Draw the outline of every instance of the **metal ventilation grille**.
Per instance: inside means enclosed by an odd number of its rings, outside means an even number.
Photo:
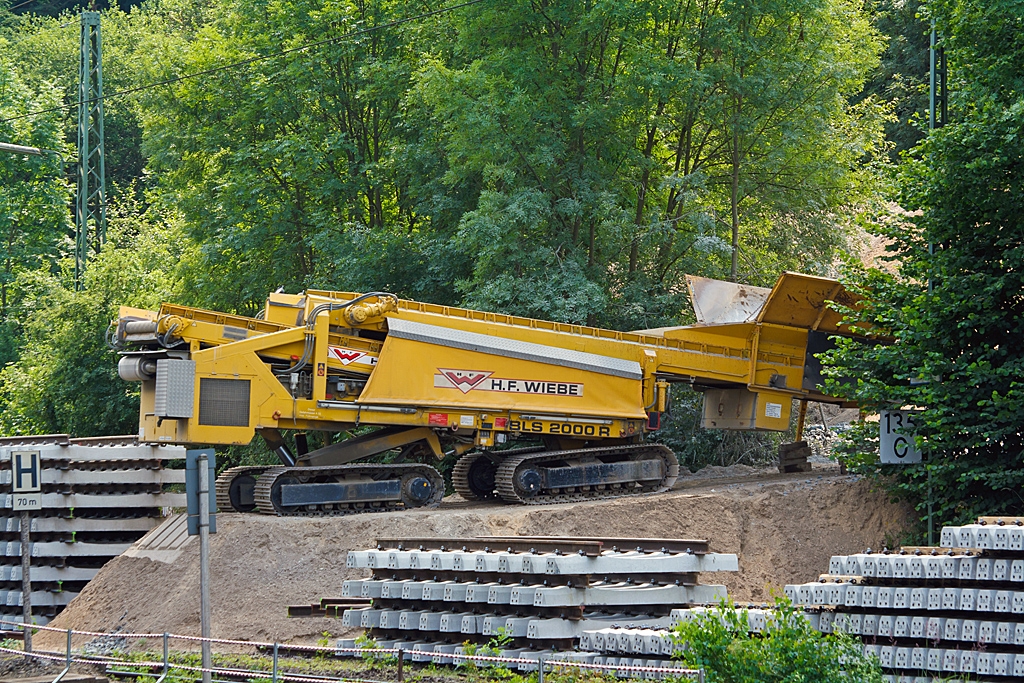
[[[199,425],[249,427],[250,380],[242,380],[207,378],[200,378]]]

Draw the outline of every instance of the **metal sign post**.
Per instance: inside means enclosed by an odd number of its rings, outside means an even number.
[[[212,448],[186,451],[186,488],[188,519],[188,534],[200,536],[200,611],[202,646],[202,683],[211,683],[211,646],[208,640],[211,636],[210,572],[209,563],[209,533],[216,533],[215,518],[215,497],[210,485],[215,467],[215,452]]]
[[[11,452],[13,510],[21,512],[19,521],[20,537],[20,548],[22,575],[22,596],[24,652],[32,652],[31,632],[32,616],[31,596],[32,590],[30,571],[31,559],[31,546],[30,537],[31,519],[30,510],[41,510],[41,461],[40,450]]]
[[[208,456],[202,453],[197,460],[200,484],[198,492],[200,511],[199,520],[200,554],[201,620],[201,635],[205,639],[209,639],[211,635],[210,622],[210,595],[209,584],[210,580],[209,563],[209,535],[210,527],[209,482]],[[211,645],[209,640],[202,640],[202,677],[203,683],[210,683],[211,679]]]

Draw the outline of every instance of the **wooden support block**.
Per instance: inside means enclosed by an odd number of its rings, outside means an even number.
[[[813,453],[805,440],[792,443],[779,445],[778,468],[780,473],[784,473],[807,472],[811,471],[811,464],[806,461]]]

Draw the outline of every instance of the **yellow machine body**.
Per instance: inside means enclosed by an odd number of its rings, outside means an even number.
[[[157,312],[121,308],[117,338],[124,347],[149,347],[122,358],[123,377],[141,380],[140,441],[162,443],[247,444],[258,429],[345,431],[360,425],[423,427],[485,449],[519,434],[554,436],[569,444],[636,439],[651,426],[651,415],[665,411],[669,385],[682,382],[705,392],[703,425],[709,428],[787,430],[793,398],[840,402],[821,393],[807,369],[815,361],[809,349],[809,336],[842,333],[839,315],[827,307],[827,301],[851,301],[838,282],[822,278],[786,272],[770,290],[692,278],[690,285],[699,322],[691,326],[624,332],[456,308],[375,295],[320,291],[270,295],[261,320],[166,304]]]

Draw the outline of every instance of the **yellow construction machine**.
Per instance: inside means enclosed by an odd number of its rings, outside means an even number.
[[[704,392],[703,427],[723,429],[787,430],[793,399],[840,402],[820,392],[820,365],[813,354],[828,348],[830,335],[843,332],[840,317],[827,302],[855,303],[838,281],[786,272],[771,290],[693,277],[688,282],[698,322],[690,326],[623,332],[402,300],[392,294],[319,291],[270,294],[264,310],[255,319],[164,303],[158,312],[122,307],[109,336],[120,353],[119,372],[122,379],[141,382],[140,441],[147,443],[200,444],[248,444],[257,432],[278,455],[281,466],[231,468],[217,478],[219,509],[286,515],[326,515],[438,505],[446,489],[442,476],[421,457],[459,454],[452,485],[463,497],[531,504],[585,500],[662,491],[673,485],[679,471],[671,450],[644,438],[658,429],[673,384],[682,383]],[[391,452],[403,455],[393,464],[364,462],[367,457]],[[319,448],[309,450],[307,432],[324,432]],[[295,430],[294,450],[287,445],[282,430]]]

